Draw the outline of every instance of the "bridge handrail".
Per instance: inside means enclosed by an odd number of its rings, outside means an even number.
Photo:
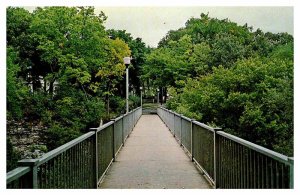
[[[141,107],[139,107],[123,115],[122,115],[98,128],[90,128],[91,132],[86,133],[75,139],[45,154],[40,159],[25,159],[18,161],[19,166],[13,170],[8,172],[6,178],[7,188],[39,188],[43,187],[50,188],[96,188],[102,175],[98,175],[98,163],[100,156],[98,153],[101,146],[96,138],[100,136],[106,140],[111,139],[111,145],[103,145],[103,147],[113,147],[109,149],[114,153],[108,158],[114,159],[116,152],[114,146],[115,133],[121,134],[124,143],[126,133],[130,134],[132,129],[142,114]],[[85,173],[80,173],[76,170],[69,170],[68,163],[72,165],[75,169],[80,169],[85,171]],[[125,127],[131,128],[127,130],[124,126],[123,120],[126,116],[129,119],[128,122],[133,124],[129,124]],[[77,177],[77,180],[63,175],[66,173]],[[115,123],[121,124],[123,128],[115,128]],[[104,175],[108,168],[107,166],[103,174]],[[107,134],[110,137],[104,138]],[[122,131],[122,133],[116,132],[114,131]],[[79,158],[81,154],[85,155]],[[122,123],[118,122],[122,119]],[[26,182],[26,186],[22,185]],[[96,156],[92,157],[94,153]],[[64,163],[62,165],[58,163]],[[58,177],[64,177],[62,178],[56,178]],[[48,182],[50,186],[47,186]]]
[[[159,107],[157,111],[158,114],[174,136],[187,151],[191,158],[199,167],[216,188],[293,188],[294,184],[293,176],[294,164],[294,158],[273,151],[223,131],[219,128],[214,128],[202,123],[162,107]],[[263,183],[259,183],[259,181],[263,179]],[[263,167],[268,170],[262,171]],[[262,163],[264,164],[257,165],[257,164]],[[244,174],[246,176],[240,176]],[[273,177],[275,173],[275,179]]]
[[[279,153],[266,148],[248,141],[233,135],[227,133],[223,131],[218,131],[216,133],[231,140],[236,142],[247,147],[256,151],[260,153],[268,156],[281,162],[286,164],[290,164],[289,159],[289,157]]]
[[[114,123],[114,121],[110,121],[106,123],[99,127],[95,128],[90,128],[90,130],[96,130],[96,132],[97,132],[101,131]]]
[[[215,128],[209,126],[203,123],[199,122],[195,120],[191,122],[193,123],[208,130],[214,132],[215,132]]]
[[[73,140],[51,151],[50,151],[42,156],[42,157],[38,159],[37,166],[42,164],[52,159],[58,155],[62,153],[76,145],[81,142],[94,135],[96,133],[94,132],[89,132],[85,134],[80,136],[81,137],[76,138]]]
[[[28,166],[26,167],[18,167],[8,172],[6,176],[7,179],[6,179],[8,183],[9,183],[17,179],[30,172],[30,167]]]

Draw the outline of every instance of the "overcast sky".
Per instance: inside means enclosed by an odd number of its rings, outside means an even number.
[[[209,17],[216,17],[219,19],[224,19],[226,18],[241,25],[248,23],[248,26],[253,26],[255,31],[258,27],[265,32],[269,31],[274,33],[281,32],[287,32],[293,35],[293,7],[216,7],[198,7],[193,7],[96,7],[96,12],[104,11],[108,18],[105,24],[106,28],[110,28],[123,30],[124,28],[127,32],[131,33],[134,38],[140,37],[149,46],[156,47],[161,38],[163,38],[170,29],[175,30],[184,26],[185,23],[189,18],[194,17],[199,18],[201,13],[209,13]]]

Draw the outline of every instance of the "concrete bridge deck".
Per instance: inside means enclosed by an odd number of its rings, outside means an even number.
[[[127,140],[126,140],[125,145],[121,150],[116,159],[107,173],[103,181],[100,185],[100,188],[121,189],[174,189],[186,188],[191,189],[206,189],[211,187],[192,162],[174,138],[168,129],[161,120],[158,115],[142,115],[140,119]]]

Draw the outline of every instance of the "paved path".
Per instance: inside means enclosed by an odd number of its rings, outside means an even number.
[[[170,132],[158,116],[159,115],[142,115],[142,116],[127,140],[126,140],[125,145],[121,150],[112,166],[108,172],[99,188],[109,188],[118,189],[122,188],[129,189],[138,189],[143,188],[160,189],[164,188],[168,189],[189,188],[211,188],[176,141]]]

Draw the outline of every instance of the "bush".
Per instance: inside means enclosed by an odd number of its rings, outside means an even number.
[[[176,105],[176,111],[185,115],[196,119],[208,124],[215,124],[228,132],[268,148],[287,155],[293,156],[293,139],[293,65],[292,61],[275,58],[268,58],[264,59],[252,58],[254,59],[241,60],[236,63],[236,65],[228,69],[221,66],[214,69],[213,73],[198,79],[190,79],[186,84],[182,93],[177,95],[168,105],[174,108]]]
[[[135,109],[135,108],[140,106],[141,103],[139,102],[141,101],[139,96],[131,95],[129,97],[129,108],[130,110]]]
[[[121,115],[119,114],[125,113],[126,109],[126,101],[125,99],[118,96],[113,96],[111,97],[110,98],[110,108],[112,112],[116,113],[116,115]]]
[[[65,127],[60,124],[56,123],[53,123],[49,129],[47,131],[46,138],[47,148],[50,150],[52,150],[74,139],[81,135],[80,131],[80,127],[76,127],[76,125],[75,125],[71,127]]]
[[[20,68],[18,64],[18,56],[16,52],[15,52],[13,48],[9,47],[7,50],[7,98],[6,96],[7,102],[7,113],[8,119],[12,118],[13,119],[21,119],[23,116],[23,110],[26,105],[24,101],[25,97],[29,94],[29,89],[23,83],[22,79],[19,78],[18,75]]]
[[[6,141],[7,151],[6,149],[7,153],[6,166],[6,170],[7,172],[17,167],[17,162],[19,159],[20,158],[20,154],[19,154],[15,151],[11,142],[10,139],[7,138]]]

